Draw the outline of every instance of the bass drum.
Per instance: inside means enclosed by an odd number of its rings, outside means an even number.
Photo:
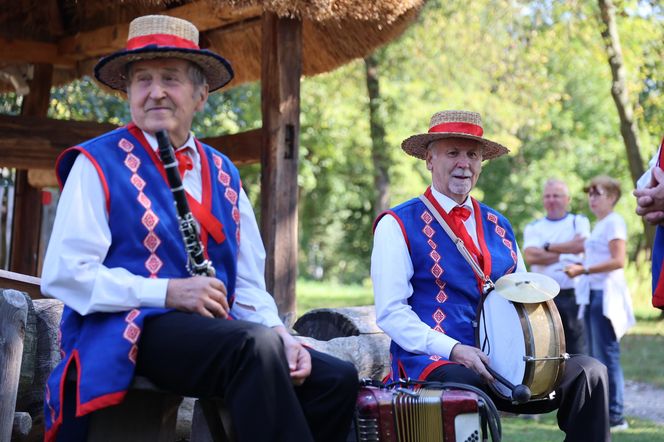
[[[563,373],[566,354],[564,333],[559,313],[552,300],[535,303],[520,303],[507,300],[494,290],[486,298],[480,311],[476,335],[477,347],[489,356],[491,368],[515,385],[522,384],[527,386],[532,392],[531,400],[547,398],[559,384]],[[500,397],[510,401],[512,392],[509,388],[496,381],[490,387]]]

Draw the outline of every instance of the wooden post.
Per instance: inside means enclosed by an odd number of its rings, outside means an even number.
[[[299,123],[300,103],[300,80],[302,68],[302,23],[299,19],[282,18],[272,13],[264,13],[262,20],[262,92],[263,149],[261,155],[262,172],[261,187],[261,226],[267,254],[266,269],[266,282],[268,291],[273,294],[281,316],[288,327],[295,319],[295,287],[297,275],[298,224],[297,220]]]
[[[15,204],[13,222],[10,270],[16,272],[36,276],[40,273],[38,267],[39,259],[39,245],[41,225],[42,205],[40,190],[30,186],[28,182],[28,170],[17,170],[15,188]],[[29,82],[30,93],[23,98],[21,114],[25,116],[46,116],[49,106],[53,69],[53,65],[35,65],[33,79]]]
[[[27,300],[23,294],[14,290],[0,290],[0,441],[10,441],[15,413],[15,409],[19,380],[23,347],[23,341],[28,310]]]

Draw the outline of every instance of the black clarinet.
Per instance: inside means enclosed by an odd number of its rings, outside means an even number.
[[[204,247],[199,237],[199,231],[198,226],[192,214],[187,201],[181,177],[178,168],[178,163],[175,158],[174,151],[166,131],[162,130],[156,132],[156,136],[159,148],[159,154],[164,165],[168,182],[172,192],[176,209],[179,225],[179,229],[182,235],[187,255],[187,269],[192,276],[196,275],[215,276],[215,270],[210,260],[205,258],[204,251]]]

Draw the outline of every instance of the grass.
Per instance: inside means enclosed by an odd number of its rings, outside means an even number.
[[[368,305],[373,304],[373,293],[370,286],[356,285],[343,285],[310,281],[298,280],[296,289],[297,311],[299,316],[312,309],[319,308],[329,308]]]
[[[536,420],[528,419],[524,419],[520,417],[505,417],[501,418],[503,432],[502,439],[511,442],[559,442],[563,440],[564,435],[558,427],[555,416],[555,412],[543,415]],[[625,431],[613,433],[612,438],[613,442],[660,442],[664,441],[664,431],[662,431],[662,427],[647,421],[637,419],[627,418],[630,428]]]

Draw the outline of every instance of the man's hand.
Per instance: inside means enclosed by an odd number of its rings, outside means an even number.
[[[643,189],[637,189],[633,191],[633,195],[637,198],[637,204],[636,213],[644,218],[648,222],[652,224],[660,224],[664,222],[664,171],[659,167],[652,167],[652,181],[650,185]]]
[[[479,374],[482,378],[488,382],[492,382],[495,380],[485,367],[489,364],[489,359],[479,348],[461,344],[456,344],[453,348],[450,354],[450,360],[461,364]]]
[[[173,308],[182,311],[196,313],[206,317],[214,317],[226,319],[228,315],[229,308],[226,295],[227,291],[224,283],[214,277],[200,276],[195,276],[190,278],[178,279],[170,279],[168,283],[165,305],[168,308]]]
[[[292,336],[288,332],[283,326],[277,326],[272,329],[282,338],[290,372],[291,379],[294,385],[298,386],[302,385],[311,372],[311,354]]]

